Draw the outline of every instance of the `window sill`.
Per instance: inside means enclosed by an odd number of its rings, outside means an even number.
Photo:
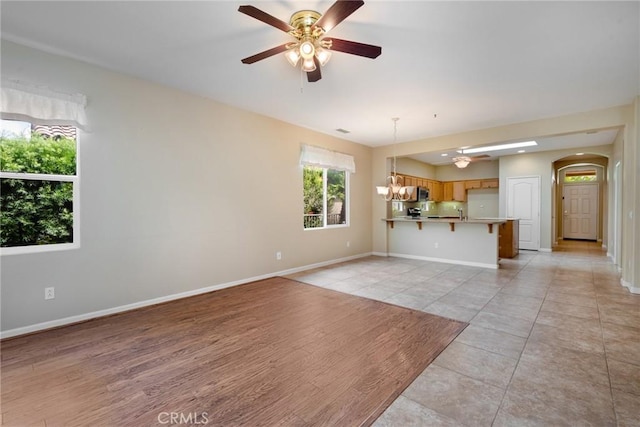
[[[28,254],[41,253],[62,251],[69,250],[80,249],[80,243],[66,243],[62,244],[38,245],[28,246],[10,247],[0,248],[0,256],[21,255]]]

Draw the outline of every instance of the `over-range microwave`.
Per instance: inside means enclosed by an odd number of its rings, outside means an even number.
[[[419,202],[428,201],[429,199],[429,192],[428,188],[424,187],[418,187],[418,200]]]
[[[429,192],[428,188],[424,187],[417,187],[415,191],[413,192],[411,196],[407,201],[410,202],[421,202],[428,201],[429,199]]]

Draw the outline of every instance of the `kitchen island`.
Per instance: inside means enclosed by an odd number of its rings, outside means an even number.
[[[419,217],[415,218],[407,217],[395,217],[382,220],[388,223],[387,229],[388,255],[392,256],[426,260],[497,269],[499,265],[498,245],[498,226],[508,220],[499,218],[485,219],[435,218]]]

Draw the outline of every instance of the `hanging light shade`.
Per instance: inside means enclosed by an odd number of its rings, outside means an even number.
[[[299,50],[296,48],[290,48],[285,54],[286,59],[287,59],[292,66],[297,66],[299,59],[300,61],[300,57]]]
[[[387,179],[387,186],[376,186],[377,194],[384,198],[387,201],[395,200],[400,201],[406,201],[411,199],[416,190],[416,186],[404,186],[404,177],[397,174],[396,167],[395,147],[397,138],[397,122],[400,118],[392,118],[394,125],[394,145],[393,168],[392,174]]]
[[[459,168],[466,168],[471,161],[470,157],[462,156],[460,157],[453,158],[453,160],[454,164]]]
[[[331,51],[320,46],[318,46],[315,51],[316,58],[317,58],[320,63],[321,66],[325,66],[331,58]]]

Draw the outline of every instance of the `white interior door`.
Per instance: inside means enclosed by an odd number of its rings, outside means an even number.
[[[519,249],[540,250],[540,176],[533,176],[531,177],[507,177],[507,191],[506,200],[508,217],[519,219]]]
[[[597,240],[598,204],[598,183],[590,183],[588,184],[573,184],[569,185],[565,184],[563,190],[563,238],[568,239],[574,239]]]

